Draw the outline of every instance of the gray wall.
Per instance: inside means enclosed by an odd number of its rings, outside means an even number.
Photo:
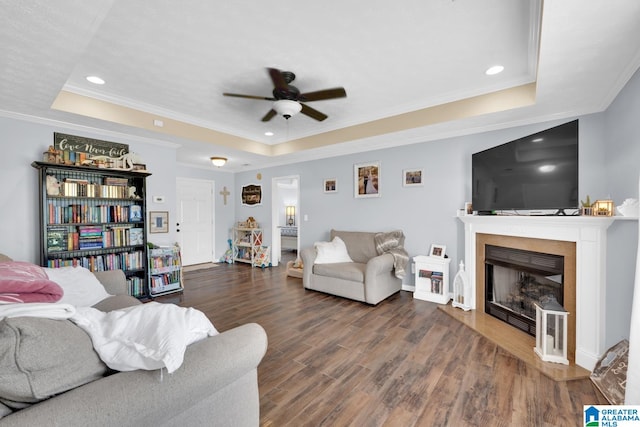
[[[604,114],[605,132],[602,147],[606,175],[607,191],[617,205],[627,198],[639,199],[640,143],[640,71],[638,70]],[[615,221],[608,231],[607,284],[607,345],[611,346],[622,339],[629,337],[629,332],[638,238],[638,221]]]

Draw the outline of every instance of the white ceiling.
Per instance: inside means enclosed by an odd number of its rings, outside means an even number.
[[[146,140],[179,143],[178,162],[209,167],[208,158],[214,155],[230,157],[225,170],[242,170],[430,140],[596,112],[605,109],[640,65],[640,2],[633,0],[546,0],[543,7],[539,0],[443,0],[286,2],[269,0],[218,1],[98,0],[0,0],[0,115],[51,120],[71,125],[79,131],[98,129],[112,141],[125,134]],[[303,92],[343,86],[348,97],[308,103],[330,117],[322,123],[300,114],[287,121],[278,116],[266,123],[259,121],[271,107],[270,101],[223,97],[223,91],[270,97],[272,86],[266,66],[295,72],[295,85]],[[532,101],[488,107],[484,95],[522,87],[535,90]],[[506,71],[493,77],[483,72],[493,64],[502,64]],[[85,76],[96,74],[108,82],[99,87],[86,82]],[[56,100],[61,93],[71,99],[63,107]],[[162,119],[165,128],[153,128],[153,118]],[[475,98],[474,108],[456,102]],[[138,123],[135,112],[147,113]],[[100,102],[88,108],[87,99]]]

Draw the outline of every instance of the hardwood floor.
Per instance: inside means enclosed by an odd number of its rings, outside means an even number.
[[[286,277],[284,265],[263,269],[242,265],[221,264],[211,269],[185,272],[185,293],[157,299],[200,309],[209,317],[218,330],[223,331],[248,322],[257,322],[265,328],[269,341],[269,348],[259,368],[261,426],[527,426],[573,426],[582,424],[583,404],[607,404],[588,379],[562,382],[553,381],[438,309],[436,304],[412,299],[412,293],[403,291],[374,306],[303,289],[301,279]]]

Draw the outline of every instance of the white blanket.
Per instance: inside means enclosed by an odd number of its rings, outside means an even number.
[[[0,319],[13,317],[39,317],[58,320],[68,319],[76,312],[75,307],[69,304],[49,303],[16,303],[6,304],[0,303]]]
[[[95,349],[99,356],[110,368],[120,371],[128,371],[140,369],[149,370],[159,369],[165,367],[170,374],[181,366],[186,348],[191,343],[219,333],[204,314],[196,309],[179,307],[173,304],[164,304],[153,302],[105,313],[90,307],[78,307],[75,313],[70,319],[90,335]]]

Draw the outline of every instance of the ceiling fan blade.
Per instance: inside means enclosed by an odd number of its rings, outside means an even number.
[[[314,92],[304,93],[299,96],[299,100],[305,102],[323,100],[337,98],[346,97],[346,93],[345,89],[341,87],[335,88],[316,91]]]
[[[273,83],[275,88],[280,91],[288,91],[288,85],[281,71],[277,69],[273,68],[268,68],[268,72]]]
[[[261,120],[261,121],[266,122],[272,119],[278,113],[273,109],[271,109]]]
[[[224,96],[235,97],[245,98],[252,99],[275,101],[276,99],[272,97],[257,96],[251,95],[237,94],[227,93],[223,93]]]
[[[306,115],[316,120],[321,121],[325,120],[328,116],[323,113],[308,106],[304,104],[301,104],[302,108],[301,113]]]

